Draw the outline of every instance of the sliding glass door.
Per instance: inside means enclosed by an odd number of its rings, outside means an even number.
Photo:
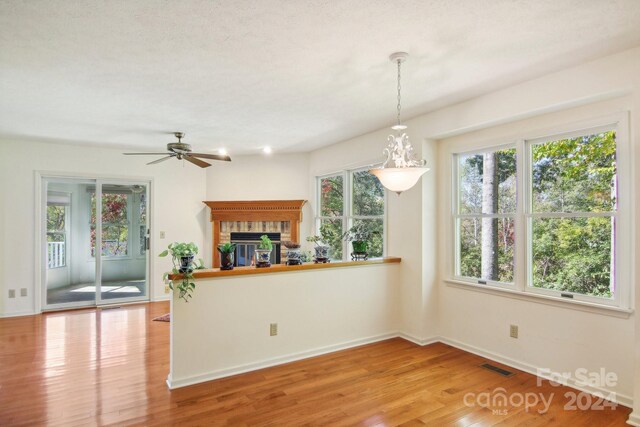
[[[61,178],[43,178],[43,200],[47,201],[43,214],[46,225],[44,282],[43,299],[45,309],[70,308],[144,300],[148,300],[148,182],[130,182]]]

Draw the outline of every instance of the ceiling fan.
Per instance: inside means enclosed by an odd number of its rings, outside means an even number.
[[[222,155],[199,153],[192,153],[190,145],[182,142],[181,140],[184,136],[184,133],[180,132],[175,132],[174,134],[178,140],[177,142],[167,144],[167,152],[163,153],[122,153],[125,155],[166,155],[166,156],[154,161],[147,163],[149,165],[156,164],[174,157],[180,160],[184,159],[202,168],[205,168],[211,166],[211,164],[199,159],[201,158],[225,161],[231,161],[231,158],[227,155]]]

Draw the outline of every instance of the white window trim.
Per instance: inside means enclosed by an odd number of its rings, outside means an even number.
[[[316,200],[317,212],[314,232],[318,235],[322,220],[342,220],[342,232],[344,233],[353,226],[353,221],[357,219],[381,219],[383,223],[383,250],[382,257],[372,257],[368,259],[377,259],[384,258],[387,254],[387,222],[388,200],[388,191],[384,188],[384,211],[383,215],[370,216],[356,215],[352,215],[353,206],[352,201],[353,173],[369,170],[370,166],[362,166],[331,173],[316,176],[315,180]],[[343,212],[342,216],[321,216],[321,195],[320,186],[322,179],[328,178],[338,176],[343,176]],[[350,255],[349,242],[342,240],[342,258],[341,262],[350,261],[351,259]]]
[[[542,131],[526,133],[519,138],[513,138],[511,143],[486,146],[473,150],[457,151],[451,155],[452,162],[451,175],[451,233],[447,240],[453,244],[453,250],[449,250],[451,263],[449,269],[450,277],[444,281],[451,286],[557,306],[619,317],[627,317],[634,311],[632,306],[635,271],[633,263],[632,226],[634,185],[630,160],[629,112],[622,112],[572,124],[558,126]],[[612,300],[575,294],[573,300],[559,295],[564,292],[530,287],[532,270],[528,261],[531,255],[527,246],[531,239],[529,223],[537,214],[528,213],[530,202],[531,175],[529,161],[530,157],[529,150],[532,143],[578,136],[605,130],[616,130],[616,154],[619,200],[615,214],[616,222],[616,265],[614,282],[616,286],[616,291]],[[516,145],[517,203],[515,219],[515,236],[525,236],[525,239],[516,237],[515,248],[514,285],[490,281],[486,284],[478,284],[476,279],[461,277],[456,275],[457,263],[459,257],[457,220],[458,194],[458,155],[468,153],[478,153],[497,150]],[[589,216],[612,216],[608,213],[552,214],[558,217],[574,217],[585,214]]]
[[[514,247],[514,282],[505,282],[469,277],[460,275],[458,269],[460,257],[460,245],[458,244],[460,237],[460,220],[466,218],[514,218],[514,224],[517,220],[518,212],[487,214],[482,213],[470,214],[460,214],[460,196],[458,191],[460,178],[459,163],[459,157],[462,155],[471,155],[483,154],[508,149],[517,149],[515,144],[501,144],[501,145],[463,152],[454,153],[452,157],[452,176],[453,180],[452,185],[453,190],[452,209],[452,224],[454,235],[453,280],[463,283],[468,283],[483,286],[492,286],[497,288],[514,289],[516,277],[516,255]],[[516,206],[518,206],[518,200],[516,200]]]

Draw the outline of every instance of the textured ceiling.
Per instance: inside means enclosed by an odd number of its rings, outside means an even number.
[[[640,2],[636,0],[539,0],[535,1],[461,0],[339,0],[107,1],[42,1],[0,0],[0,137],[42,137],[54,141],[150,149],[162,148],[173,138],[165,133],[178,130],[186,132],[185,141],[204,151],[224,147],[232,154],[255,152],[267,144],[278,151],[306,151],[393,124],[395,114],[395,67],[386,59],[393,51],[404,50],[412,55],[403,67],[403,107],[407,118],[518,82],[640,44]]]

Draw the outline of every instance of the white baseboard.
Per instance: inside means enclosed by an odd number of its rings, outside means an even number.
[[[152,302],[166,301],[170,301],[171,297],[171,294],[167,294],[167,295],[158,296],[153,298]]]
[[[457,348],[503,364],[529,373],[546,379],[561,378],[560,374],[554,373],[547,375],[539,375],[541,368],[525,363],[516,360],[509,357],[454,340],[439,336],[438,341],[452,346]],[[580,384],[572,377],[567,380],[566,386],[591,394],[596,394],[604,396],[608,396],[613,392],[616,397],[616,402],[622,405],[633,408],[633,398],[608,389]]]
[[[24,312],[2,313],[0,314],[0,318],[7,318],[14,317],[29,316],[38,314],[40,314],[34,311],[22,311]]]
[[[640,413],[636,412],[632,412],[629,417],[627,421],[627,424],[637,427],[640,427]]]
[[[244,373],[313,357],[359,346],[398,337],[397,331],[380,335],[346,342],[282,356],[272,358],[256,362],[215,371],[204,374],[174,380],[170,374],[167,380],[168,389],[174,389],[217,379]]]
[[[397,336],[401,338],[411,342],[418,345],[423,346],[435,343],[440,341],[439,337],[431,337],[423,339],[407,334],[403,332],[398,332]]]

